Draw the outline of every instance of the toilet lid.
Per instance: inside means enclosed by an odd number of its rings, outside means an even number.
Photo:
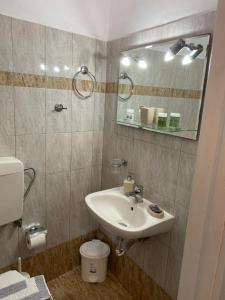
[[[94,240],[87,242],[81,245],[80,250],[80,254],[85,257],[90,258],[97,258],[95,259],[103,258],[109,255],[110,251],[110,247],[105,243],[99,240],[95,239]]]

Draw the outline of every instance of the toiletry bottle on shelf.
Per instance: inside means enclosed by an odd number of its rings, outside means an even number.
[[[123,183],[124,193],[126,195],[133,191],[135,182],[132,176],[133,175],[128,175],[127,178],[125,178]]]
[[[167,113],[158,113],[158,121],[157,125],[159,129],[165,129],[167,126]]]
[[[170,113],[170,116],[169,127],[171,130],[175,130],[179,128],[180,121],[181,115],[180,113]]]

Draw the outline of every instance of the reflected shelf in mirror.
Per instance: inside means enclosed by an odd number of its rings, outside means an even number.
[[[115,122],[119,125],[132,127],[137,128],[139,128],[155,132],[163,133],[168,134],[170,134],[182,132],[197,132],[198,129],[184,128],[171,128],[167,127],[163,128],[160,128],[155,125],[142,124],[137,122],[127,122],[119,120],[118,120]]]

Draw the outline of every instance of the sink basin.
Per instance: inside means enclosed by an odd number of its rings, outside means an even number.
[[[99,222],[101,226],[116,236],[126,239],[144,238],[163,233],[169,231],[172,227],[174,219],[174,216],[164,211],[164,215],[161,219],[151,216],[147,209],[151,202],[143,198],[143,203],[134,203],[133,197],[128,197],[124,195],[122,187],[119,187],[90,194],[85,197],[85,201],[89,211],[94,218]]]

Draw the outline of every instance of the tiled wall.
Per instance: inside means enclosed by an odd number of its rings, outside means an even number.
[[[62,83],[72,77],[81,64],[86,64],[91,72],[95,74],[98,82],[105,82],[106,70],[106,43],[101,41],[11,18],[0,15],[0,71],[5,77],[12,75],[21,79],[19,83],[9,79],[6,84],[0,79],[0,156],[15,156],[23,161],[26,167],[33,167],[37,172],[37,178],[24,205],[23,226],[37,221],[48,229],[47,248],[53,247],[66,241],[71,240],[93,229],[95,225],[88,214],[84,204],[84,194],[101,189],[101,175],[103,136],[105,93],[97,93],[86,101],[79,100],[71,89],[63,88]],[[19,255],[26,257],[35,253],[26,249],[23,230],[11,224],[0,228],[0,267],[8,265],[16,260]],[[61,103],[68,108],[60,113],[52,111],[57,103]],[[46,88],[49,78],[56,83],[50,88]],[[16,73],[29,74],[29,80],[25,80],[25,76]],[[36,83],[37,77],[40,84]]]
[[[177,292],[184,245],[185,235],[195,162],[197,147],[198,143],[180,138],[153,133],[127,127],[120,126],[115,124],[117,101],[117,95],[112,93],[106,95],[104,138],[102,182],[102,188],[109,188],[115,186],[121,185],[124,178],[129,170],[135,174],[136,183],[143,184],[145,191],[145,197],[153,202],[158,204],[168,211],[175,215],[176,219],[173,229],[170,233],[164,234],[160,236],[153,237],[143,242],[138,243],[131,248],[128,254],[150,277],[162,287],[175,299]],[[215,14],[209,13],[204,15],[191,17],[156,28],[142,32],[134,34],[126,38],[114,41],[108,43],[107,82],[116,82],[119,74],[119,52],[133,47],[152,42],[172,38],[172,39],[190,34],[199,34],[212,32]],[[128,160],[128,167],[120,170],[118,174],[114,174],[111,164],[113,158],[124,158]],[[127,269],[127,273],[132,272]]]

